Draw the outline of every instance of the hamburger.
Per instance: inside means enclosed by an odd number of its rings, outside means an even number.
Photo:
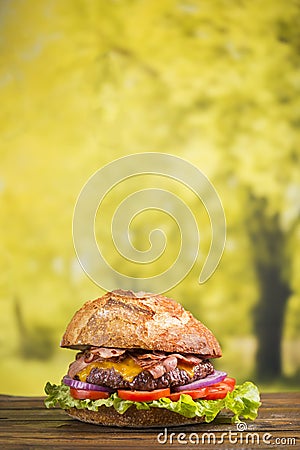
[[[178,303],[165,296],[142,292],[136,293],[119,289],[105,294],[100,298],[87,302],[75,314],[68,325],[61,342],[61,347],[77,350],[76,356],[59,385],[47,383],[45,387],[46,394],[45,405],[49,408],[58,405],[71,416],[82,421],[101,425],[139,427],[146,427],[191,424],[205,421],[210,423],[223,408],[232,411],[232,421],[238,421],[240,417],[255,419],[260,403],[258,389],[251,381],[236,387],[234,378],[228,377],[225,372],[214,369],[212,360],[222,357],[220,345],[211,331]]]

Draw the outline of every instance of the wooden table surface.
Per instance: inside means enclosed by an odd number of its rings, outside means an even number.
[[[191,448],[261,449],[265,448],[300,449],[300,393],[262,394],[262,406],[256,421],[246,421],[239,424],[231,424],[228,416],[220,415],[213,423],[187,426],[147,429],[137,429],[106,427],[82,423],[69,417],[61,409],[44,409],[43,398],[31,397],[0,396],[0,448],[5,450],[13,448],[20,449],[37,449],[41,448],[56,449],[129,449],[142,448],[146,450],[156,448],[170,448],[174,449]]]

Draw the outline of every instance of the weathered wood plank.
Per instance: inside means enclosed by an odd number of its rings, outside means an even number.
[[[170,431],[167,435],[148,434],[143,436],[139,435],[111,435],[106,437],[85,435],[79,440],[71,436],[37,436],[27,437],[7,435],[7,438],[1,442],[5,444],[5,448],[28,448],[32,449],[39,448],[62,448],[66,449],[77,448],[117,449],[138,448],[142,447],[146,450],[156,448],[170,448],[174,449],[191,448],[224,448],[228,449],[245,448],[257,449],[264,448],[299,448],[299,434],[283,431],[275,431],[272,433],[243,433],[229,434],[225,435],[224,432],[219,432],[207,434],[182,432],[184,433],[178,433]]]
[[[169,448],[173,449],[192,448],[224,448],[228,449],[245,448],[258,449],[275,447],[280,448],[300,448],[300,393],[282,393],[278,394],[262,394],[262,405],[257,420],[253,422],[247,420],[247,430],[238,431],[236,425],[230,423],[229,415],[220,415],[213,423],[174,427],[169,427],[166,432],[164,428],[146,429],[137,429],[98,426],[79,422],[69,417],[60,409],[45,409],[42,398],[0,396],[0,448],[9,449],[36,449],[40,448],[71,449],[83,448],[112,449],[131,449],[140,448],[142,443],[144,450],[152,448]]]
[[[45,421],[46,422],[57,421],[61,420],[63,422],[73,420],[63,411],[54,409],[46,410],[26,410],[26,414],[24,414],[24,410],[18,409],[11,409],[6,411],[2,410],[0,412],[0,420],[4,422],[20,422],[24,421],[26,422],[30,421],[35,422],[38,420],[41,422]],[[280,423],[284,423],[289,424],[291,418],[294,424],[297,419],[300,423],[300,408],[296,408],[292,409],[288,408],[262,408],[257,419],[254,423],[256,427],[261,427],[265,422],[271,419],[275,427]],[[230,425],[230,420],[228,417],[221,414],[213,423],[222,426]]]

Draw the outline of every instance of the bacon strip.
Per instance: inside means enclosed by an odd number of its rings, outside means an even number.
[[[176,368],[178,364],[178,360],[182,361],[192,366],[198,365],[203,360],[192,355],[185,356],[177,353],[169,355],[164,353],[152,352],[154,353],[138,354],[130,354],[131,358],[144,370],[146,370],[150,372],[154,379],[159,378],[166,373]]]
[[[176,357],[172,356],[169,356],[164,360],[154,364],[155,365],[151,366],[147,369],[145,367],[143,368],[147,370],[150,372],[154,379],[160,378],[161,376],[177,367],[177,361]]]
[[[70,365],[68,371],[68,375],[71,379],[72,378],[79,372],[89,365],[89,362],[85,362],[84,357],[85,356],[81,356],[81,357],[77,359],[72,363]]]
[[[116,358],[122,355],[126,352],[126,349],[110,348],[103,348],[91,347],[90,349],[83,352],[77,354],[74,362],[70,364],[68,372],[68,376],[72,378],[79,372],[89,365],[93,361],[101,361],[104,359]]]
[[[107,359],[120,356],[126,352],[126,349],[113,348],[97,347],[92,348],[88,350],[86,350],[85,355],[85,361],[87,362],[91,362],[96,360],[98,361],[102,359]]]
[[[139,351],[116,348],[92,347],[91,348],[82,352],[77,354],[76,359],[69,367],[68,375],[72,378],[79,372],[89,365],[92,361],[101,361],[107,359],[111,359],[117,363],[121,357],[124,358],[126,352],[142,369],[150,372],[154,379],[159,378],[177,367],[179,360],[193,367],[201,363],[202,359],[192,355],[182,355],[178,353],[170,354],[169,355],[163,352],[140,353]]]
[[[193,355],[182,355],[176,353],[171,355],[174,356],[178,359],[188,364],[193,365],[191,366],[198,365],[202,360],[202,359],[197,357]]]

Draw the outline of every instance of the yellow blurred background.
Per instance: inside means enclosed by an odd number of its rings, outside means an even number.
[[[197,281],[210,241],[209,224],[195,199],[183,190],[182,196],[197,216],[201,233],[200,256],[190,274],[167,294],[178,300],[215,333],[223,348],[223,358],[215,364],[241,381],[247,378],[258,382],[263,390],[299,389],[300,369],[300,251],[300,170],[300,4],[296,1],[266,0],[262,1],[194,0],[1,0],[0,5],[0,96],[1,161],[0,168],[0,293],[1,393],[32,395],[42,395],[45,381],[59,382],[74,356],[74,351],[59,349],[60,339],[71,316],[85,301],[102,295],[103,291],[86,276],[76,259],[72,238],[72,216],[77,197],[83,185],[95,171],[119,157],[140,152],[163,152],[179,156],[193,164],[209,177],[221,197],[227,219],[227,241],[223,257],[215,274],[201,286]],[[141,216],[135,225],[136,244],[141,250],[152,224],[169,227],[158,213]],[[104,205],[103,219],[110,217],[119,200],[118,194]],[[126,273],[126,261],[116,254],[113,262]],[[124,196],[140,187],[138,180],[122,190]],[[103,242],[105,252],[110,255],[114,250],[109,242]],[[157,186],[158,180],[150,177],[147,184]],[[167,262],[157,260],[156,270]],[[145,268],[136,267],[136,277]]]

